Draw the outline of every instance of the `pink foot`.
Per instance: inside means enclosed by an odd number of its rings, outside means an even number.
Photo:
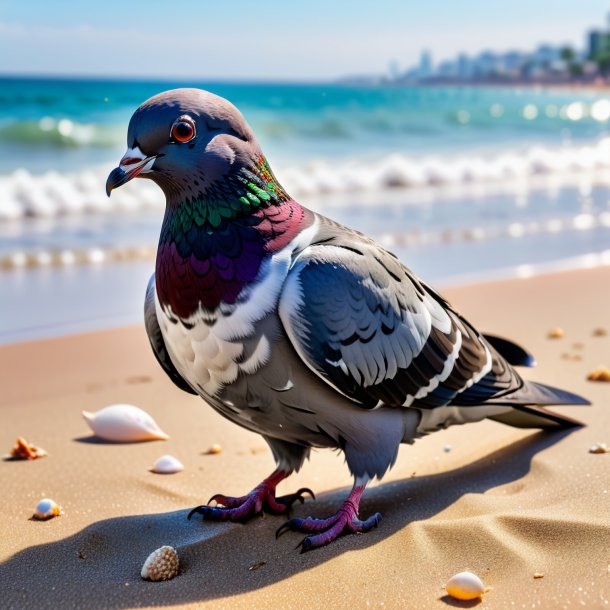
[[[305,487],[292,494],[276,498],[275,491],[278,484],[290,474],[290,472],[277,470],[249,493],[240,497],[232,497],[216,494],[207,503],[214,501],[223,506],[212,506],[204,505],[194,508],[188,515],[189,520],[195,513],[201,514],[204,520],[212,520],[237,522],[244,521],[264,511],[274,514],[282,514],[287,512],[295,501],[304,502],[304,494],[308,494],[315,499],[313,492]]]
[[[336,514],[326,519],[316,519],[309,517],[305,519],[293,518],[280,527],[276,533],[276,539],[288,530],[314,534],[303,539],[299,544],[302,553],[328,544],[344,534],[349,533],[366,533],[378,525],[382,518],[380,513],[376,513],[362,522],[358,517],[359,504],[365,485],[355,487]]]

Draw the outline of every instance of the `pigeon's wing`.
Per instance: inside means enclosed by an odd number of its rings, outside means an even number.
[[[147,289],[144,308],[145,326],[148,337],[154,354],[158,362],[175,385],[186,392],[196,394],[179,373],[173,364],[167,351],[157,318],[155,308],[154,289],[155,291],[155,273],[150,278]]]
[[[279,313],[286,332],[297,352],[310,369],[338,391],[369,409],[380,405],[434,407],[449,404],[481,404],[490,398],[513,392],[523,386],[521,378],[483,337],[440,296],[424,284],[392,255],[358,233],[351,232],[305,248],[294,260],[281,296]]]
[[[502,337],[485,333],[484,336],[485,340],[495,348],[507,361],[507,362],[513,366],[534,367],[536,363],[534,356],[528,352],[521,346],[512,341]]]

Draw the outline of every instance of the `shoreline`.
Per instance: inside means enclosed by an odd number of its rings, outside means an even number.
[[[218,492],[240,495],[258,483],[274,466],[263,440],[220,417],[197,398],[177,391],[154,360],[142,325],[54,339],[0,347],[0,363],[6,379],[0,399],[0,444],[6,452],[20,435],[49,451],[49,457],[31,462],[0,462],[5,491],[0,506],[1,563],[0,586],[6,606],[118,608],[146,607],[235,608],[303,608],[305,591],[326,590],[324,603],[307,596],[309,607],[450,608],[441,586],[455,573],[469,568],[493,588],[484,601],[499,610],[533,604],[547,610],[568,606],[603,607],[610,598],[605,540],[610,536],[607,455],[592,455],[587,449],[596,442],[609,442],[610,411],[607,407],[608,384],[586,382],[586,372],[600,364],[609,365],[610,337],[593,337],[595,327],[610,328],[610,268],[601,268],[443,290],[443,294],[482,331],[509,337],[532,351],[539,366],[521,370],[524,376],[580,393],[592,401],[592,407],[556,407],[588,426],[557,434],[515,429],[490,421],[444,430],[401,448],[396,465],[386,477],[366,492],[361,509],[364,517],[380,510],[384,517],[378,528],[363,536],[345,536],[328,547],[301,556],[294,548],[300,537],[288,534],[276,541],[273,534],[284,518],[267,515],[246,525],[187,521],[188,510]],[[118,445],[93,441],[80,412],[123,401],[146,409],[171,437],[168,441]],[[280,486],[283,494],[302,486],[314,488],[318,499],[295,507],[295,516],[325,516],[337,508],[351,482],[341,458],[331,451],[316,451],[301,471]],[[148,553],[166,543],[175,547],[181,559],[181,575],[165,584],[141,581],[139,570]],[[51,497],[63,507],[65,515],[44,523],[27,520],[40,497]],[[164,453],[174,454],[187,468],[177,475],[154,475],[147,470]],[[547,331],[557,325],[565,330],[563,339],[547,339]],[[202,455],[215,442],[224,448],[217,456]]]
[[[19,276],[30,273],[46,275],[45,285],[52,281],[48,273],[66,274],[61,285],[76,296],[86,290],[89,307],[86,315],[79,314],[74,304],[71,310],[66,308],[66,301],[56,300],[57,294],[47,301],[47,306],[61,311],[61,315],[56,314],[46,323],[33,323],[34,316],[39,317],[39,312],[28,314],[22,310],[19,314],[22,320],[31,320],[14,326],[14,315],[10,329],[0,326],[0,347],[53,339],[138,325],[141,321],[145,287],[154,269],[154,253],[149,249],[132,259],[115,260],[106,256],[106,262],[81,266],[57,267],[42,266],[37,268],[19,269],[5,272],[14,274],[12,279],[19,283]],[[428,283],[441,292],[446,290],[463,289],[469,286],[484,286],[500,282],[538,278],[543,282],[545,277],[572,273],[576,271],[603,270],[610,267],[610,249],[557,260],[530,264],[520,264],[488,270],[439,277]],[[112,284],[128,290],[128,297],[124,294],[122,307],[104,307],[107,286]],[[107,273],[107,280],[101,283],[95,279],[99,273]],[[20,294],[15,294],[12,298],[15,304],[21,299]],[[15,311],[9,302],[5,307],[6,312]],[[32,286],[37,286],[41,283],[32,277]],[[0,270],[0,290],[2,287],[2,270]]]

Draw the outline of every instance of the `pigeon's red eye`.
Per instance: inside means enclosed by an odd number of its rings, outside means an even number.
[[[192,119],[186,115],[176,120],[172,127],[171,136],[176,142],[184,143],[189,141],[194,138],[196,134],[195,125]]]

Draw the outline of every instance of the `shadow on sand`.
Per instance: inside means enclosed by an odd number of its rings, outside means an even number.
[[[425,520],[444,510],[465,494],[476,494],[520,479],[528,473],[533,457],[569,434],[570,430],[550,433],[539,432],[459,469],[437,474],[378,485],[365,494],[361,514],[365,517],[377,510],[385,516],[379,527],[366,535],[344,537],[327,547],[301,555],[294,548],[303,537],[293,532],[276,541],[274,535],[284,518],[267,516],[253,520],[245,526],[237,524],[201,523],[197,518],[187,522],[188,509],[169,513],[129,516],[100,521],[63,540],[25,549],[0,565],[1,607],[66,607],[66,599],[71,607],[104,608],[129,608],[139,606],[161,606],[209,601],[251,591],[286,579],[299,572],[310,569],[344,553],[378,544],[413,521]],[[165,544],[177,547],[181,560],[181,575],[174,580],[160,583],[143,582],[138,574],[149,552]],[[295,515],[329,516],[345,497],[346,489],[328,492],[296,509]]]

